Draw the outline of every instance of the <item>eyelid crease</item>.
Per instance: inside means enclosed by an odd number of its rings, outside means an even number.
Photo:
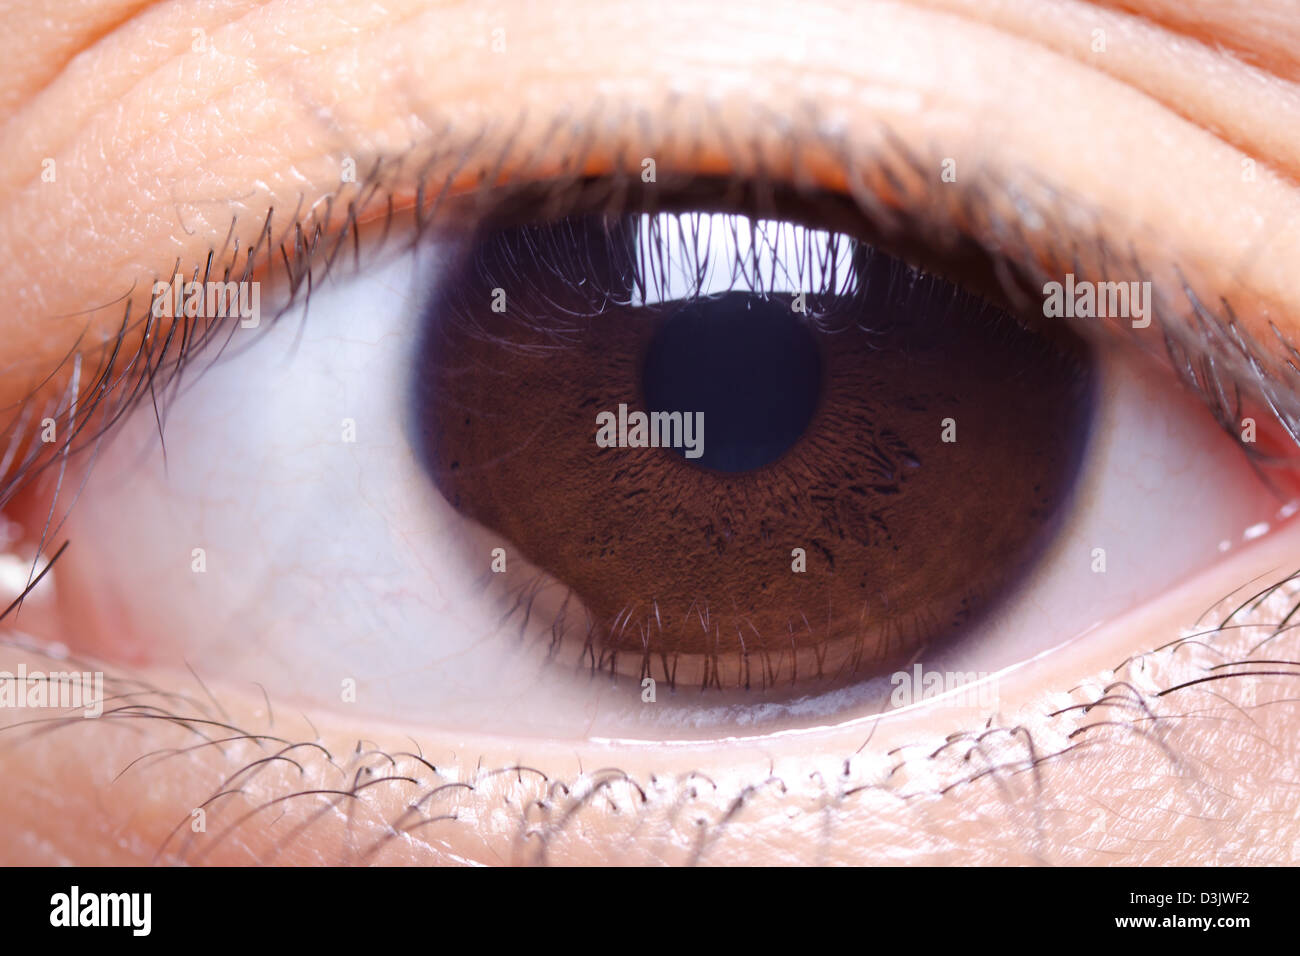
[[[994,4],[973,0],[919,0],[923,5],[989,24],[1058,52],[1150,95],[1169,111],[1213,133],[1229,145],[1275,170],[1293,185],[1300,185],[1300,61],[1285,55],[1288,26],[1284,20],[1265,30],[1257,29],[1252,39],[1273,51],[1262,63],[1244,63],[1240,45],[1227,50],[1219,31],[1192,31],[1191,9],[1142,9],[1131,3],[1078,0],[1045,4],[1037,0],[1007,0]],[[1216,78],[1213,86],[1198,82],[1211,74]],[[1236,11],[1246,21],[1248,9]]]
[[[6,34],[0,42],[0,59],[6,63],[6,69],[0,77],[0,124],[25,100],[37,96],[61,75],[72,60],[84,54],[103,38],[112,35],[157,0],[97,0],[95,4],[69,3],[70,10],[54,9],[56,4],[48,2],[38,6],[21,3],[6,3],[0,11],[6,23]]]
[[[1300,47],[1300,32],[1295,21],[1286,16],[1292,10],[1283,3],[1262,3],[1257,0],[1094,0],[1098,5],[1125,12],[1155,22],[1179,35],[1200,41],[1204,37],[1213,37],[1215,44],[1248,65],[1294,80],[1300,80],[1300,62],[1295,59],[1295,50]]]

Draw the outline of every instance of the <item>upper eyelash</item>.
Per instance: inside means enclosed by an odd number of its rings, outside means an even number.
[[[278,271],[288,291],[268,325],[299,303],[306,309],[313,290],[344,260],[349,238],[354,264],[361,265],[361,228],[377,208],[382,211],[381,248],[400,214],[413,217],[412,246],[448,221],[461,226],[488,222],[512,204],[555,217],[583,203],[612,213],[624,208],[636,180],[624,162],[598,180],[582,174],[595,125],[558,118],[552,129],[573,136],[552,144],[571,159],[568,171],[539,182],[520,175],[502,181],[513,147],[513,126],[495,141],[485,129],[460,149],[436,155],[415,172],[415,189],[400,188],[411,173],[409,156],[376,157],[356,183],[346,183],[304,213],[300,203],[276,238],[276,209],[268,210],[254,246],[240,250],[233,216],[224,241],[183,274],[195,281],[274,281]],[[886,128],[891,153],[854,156],[837,137],[819,133],[815,103],[807,113],[817,146],[836,155],[845,174],[848,195],[870,231],[890,241],[902,236],[947,253],[966,245],[987,258],[1004,296],[1024,307],[1026,291],[1052,279],[1061,256],[1045,267],[1018,220],[998,216],[988,196],[1001,193],[1017,208],[1038,213],[1048,202],[1057,207],[1047,222],[1089,219],[1088,204],[1020,170],[1021,180],[983,178],[960,189],[941,190],[944,200],[923,192],[929,175],[908,145]],[[123,316],[116,335],[102,346],[72,349],[46,379],[55,380],[69,364],[79,364],[85,386],[56,400],[37,390],[19,404],[6,430],[5,462],[19,461],[0,477],[0,509],[38,472],[87,447],[93,452],[114,424],[146,400],[153,404],[161,438],[167,402],[175,396],[190,360],[222,332],[220,319],[176,319],[163,332],[133,291],[123,297]],[[1292,360],[1279,364],[1242,329],[1231,302],[1221,298],[1213,312],[1184,279],[1174,292],[1153,281],[1153,324],[1161,329],[1160,344],[1173,371],[1202,398],[1218,424],[1257,462],[1270,461],[1260,450],[1239,440],[1244,389],[1256,393],[1300,449],[1300,353],[1274,324],[1269,325]],[[738,171],[729,183],[752,200],[752,214],[762,215],[778,181],[768,176],[763,155],[738,149],[717,117]],[[1108,267],[1093,277],[1080,265],[1074,270],[1079,278],[1152,281],[1132,252],[1121,255],[1096,226],[1092,252]],[[658,195],[688,197],[702,177],[662,168]],[[48,445],[38,442],[30,424],[41,402],[62,437]],[[798,171],[804,151],[792,137],[790,188],[807,194],[808,184]],[[459,194],[452,189],[476,168],[479,186]],[[54,532],[54,502],[40,549]],[[168,282],[180,269],[179,261],[169,274],[154,277]],[[1074,245],[1068,258],[1077,265],[1080,246]],[[433,170],[442,161],[450,168],[439,177]],[[123,345],[136,334],[141,340],[133,349]],[[772,117],[785,130],[790,120]],[[875,190],[890,190],[892,203]]]

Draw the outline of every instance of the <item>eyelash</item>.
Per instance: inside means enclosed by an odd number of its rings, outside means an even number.
[[[1010,181],[989,180],[932,196],[923,191],[929,174],[898,137],[889,137],[894,153],[861,160],[838,151],[848,193],[838,196],[808,186],[799,168],[800,150],[792,148],[793,174],[787,184],[768,178],[761,156],[732,155],[735,174],[722,179],[660,169],[654,189],[645,189],[627,169],[600,178],[575,173],[531,183],[525,174],[500,182],[514,143],[507,137],[493,163],[485,160],[473,175],[468,149],[452,158],[451,171],[439,180],[430,161],[410,190],[399,185],[410,178],[405,157],[375,161],[366,175],[319,202],[303,217],[301,205],[276,241],[276,209],[268,210],[256,243],[241,254],[233,217],[225,239],[186,274],[193,281],[282,283],[285,294],[272,312],[271,324],[297,304],[307,312],[313,292],[342,262],[350,236],[354,269],[363,263],[361,230],[373,231],[373,211],[382,210],[375,252],[383,250],[400,216],[414,222],[411,247],[447,227],[456,232],[595,211],[611,215],[632,211],[652,212],[704,203],[713,209],[779,218],[779,204],[793,200],[813,215],[852,218],[855,235],[908,259],[939,257],[940,269],[927,260],[922,267],[936,272],[977,270],[994,281],[978,291],[1008,303],[1019,317],[1042,307],[1036,290],[1066,270],[1055,267],[1068,257],[1078,279],[1152,281],[1154,327],[1159,328],[1164,361],[1179,380],[1202,399],[1213,418],[1256,465],[1292,465],[1300,442],[1300,370],[1290,361],[1279,369],[1238,325],[1232,304],[1221,298],[1216,316],[1183,279],[1176,296],[1151,279],[1132,254],[1125,260],[1096,228],[1095,259],[1111,266],[1105,274],[1090,275],[1077,264],[1079,244],[1042,249],[1026,239],[1022,221],[1000,218],[992,199],[1001,195],[1015,208],[1048,222],[1079,222],[1085,204],[1036,183],[1047,199],[1037,204]],[[147,400],[152,404],[162,441],[166,408],[196,356],[207,351],[226,325],[226,336],[213,361],[229,347],[236,325],[205,317],[172,321],[165,331],[134,294],[127,293],[117,336],[95,349],[74,348],[45,381],[69,374],[72,386],[56,401],[38,389],[19,407],[7,430],[8,444],[1,462],[0,509],[45,467],[57,467],[61,478],[70,454],[88,449],[91,457],[116,423]],[[1259,417],[1282,428],[1281,454],[1242,440],[1241,420],[1254,403],[1263,409]],[[38,440],[31,421],[53,418],[60,438],[50,445]],[[56,493],[41,537],[39,552],[58,534]],[[573,154],[571,169],[583,170],[591,139]],[[1188,302],[1181,319],[1172,319],[1178,294]],[[477,187],[454,195],[453,186],[469,178]],[[1274,326],[1273,330],[1291,356],[1300,354]],[[1053,215],[1043,216],[1035,210],[1049,202],[1056,205]],[[167,281],[181,271],[179,260],[168,275],[155,278]],[[835,145],[823,139],[819,146],[835,154]],[[138,346],[125,345],[138,334]]]
[[[44,467],[88,447],[92,458],[99,443],[117,421],[147,400],[153,402],[161,431],[167,403],[177,392],[192,361],[222,334],[222,323],[176,322],[160,337],[146,310],[127,302],[119,332],[99,363],[81,375],[89,383],[75,392],[65,408],[54,409],[63,437],[54,448],[34,442],[27,455],[0,487],[0,508]],[[247,251],[243,269],[235,268],[239,250],[234,250],[220,273],[221,281],[246,281],[259,273],[257,263],[265,254],[264,277],[278,266],[272,252],[277,251],[290,293],[272,322],[296,303],[309,304],[314,288],[344,261],[348,235],[352,234],[353,262],[360,266],[360,226],[355,210],[367,204],[359,200],[348,203],[343,224],[333,229],[296,223],[286,232],[291,241],[267,242]],[[1239,442],[1238,424],[1243,404],[1240,385],[1206,357],[1197,363],[1193,352],[1167,331],[1162,340],[1175,370],[1204,400],[1217,421]],[[34,395],[21,408],[9,433],[8,457],[16,457],[26,424],[41,418],[34,410],[48,411],[50,402]],[[1037,774],[1038,765],[1060,757],[1081,744],[1073,743],[1059,751],[1036,751],[1034,737],[1026,731],[1027,766]],[[1233,312],[1227,301],[1219,303],[1226,320],[1210,315],[1193,303],[1190,310],[1229,341]],[[1105,699],[1140,717],[1144,699],[1121,699],[1107,687],[1102,699],[1079,708],[1105,707]],[[223,254],[215,246],[202,265],[193,267],[191,274],[206,281]],[[383,221],[384,237],[403,214],[389,196]],[[1158,296],[1156,320],[1168,327],[1168,296]],[[143,339],[137,349],[124,349],[124,343],[143,322]],[[1291,437],[1300,445],[1300,426],[1278,414]],[[1250,348],[1239,349],[1252,369],[1264,374]],[[430,220],[417,216],[416,243],[431,226]],[[262,237],[273,236],[274,209],[266,217]],[[509,206],[512,191],[502,191],[492,202],[498,206]],[[359,197],[369,189],[382,193],[376,169],[374,184],[356,189]],[[71,354],[65,362],[86,361],[92,352]],[[971,771],[970,778],[952,783],[949,788],[970,782],[983,772]],[[899,764],[926,759],[919,755],[898,757]],[[1262,459],[1257,449],[1242,444],[1243,451]],[[570,816],[561,805],[556,817],[567,821]],[[569,183],[540,193],[562,193]],[[531,187],[516,194],[521,197],[540,190]],[[1136,270],[1124,278],[1143,278]],[[1028,283],[1016,282],[1006,288],[1020,288]],[[582,802],[575,797],[569,802],[577,808]],[[757,184],[751,183],[752,192],[762,192]],[[330,221],[328,210],[319,221]],[[1223,679],[1244,675],[1222,674]]]
[[[519,815],[514,862],[546,863],[551,842],[561,840],[565,830],[582,826],[581,815],[603,791],[613,807],[631,806],[637,819],[656,811],[690,815],[700,829],[689,862],[703,861],[742,805],[757,798],[768,784],[783,796],[797,796],[800,787],[817,798],[805,813],[821,813],[872,793],[906,803],[941,798],[983,782],[991,786],[980,807],[986,815],[1018,806],[1014,779],[1028,779],[1035,807],[1059,807],[1050,772],[1058,762],[1084,757],[1096,747],[1148,746],[1176,769],[1187,759],[1174,736],[1181,725],[1205,721],[1208,711],[1189,702],[1170,711],[1161,702],[1212,688],[1212,699],[1241,714],[1290,698],[1223,697],[1235,690],[1252,694],[1262,678],[1295,678],[1298,672],[1247,656],[1225,658],[1201,678],[1143,687],[1144,659],[1202,647],[1218,653],[1213,638],[1251,627],[1270,631],[1269,640],[1283,633],[1296,609],[1297,576],[1290,573],[1242,598],[1232,591],[1212,606],[1231,608],[1216,622],[1116,664],[1106,685],[1077,686],[1068,692],[1072,700],[1027,723],[993,722],[959,733],[914,740],[880,755],[867,751],[877,723],[857,750],[832,759],[804,780],[772,776],[743,787],[717,783],[701,771],[639,777],[614,766],[562,778],[522,765],[474,767],[467,778],[446,774],[437,755],[425,753],[417,742],[398,752],[359,742],[349,753],[329,749],[304,714],[304,732],[279,728],[268,697],[265,725],[247,727],[230,723],[218,699],[167,691],[126,674],[106,674],[107,707],[101,720],[89,722],[99,732],[109,720],[183,731],[195,737],[188,745],[156,751],[131,763],[122,773],[163,772],[163,761],[214,747],[230,760],[228,773],[197,806],[206,809],[210,820],[204,835],[191,829],[192,813],[186,810],[155,851],[152,862],[202,863],[224,843],[238,844],[241,830],[258,828],[266,818],[259,812],[293,805],[299,796],[333,797],[306,819],[313,823],[348,800],[348,820],[367,818],[357,811],[375,786],[389,782],[405,788],[399,817],[382,816],[375,841],[359,846],[352,831],[339,844],[340,862],[373,862],[395,834],[413,834],[428,824],[482,819],[482,804],[499,809],[497,777],[515,778],[504,805]],[[263,864],[275,862],[299,839],[308,839],[307,826],[299,822],[256,860]],[[53,716],[34,725],[34,731],[83,729],[88,722]],[[266,772],[277,764],[294,766],[298,773],[278,782]],[[437,855],[439,842],[423,843],[413,836],[413,853]],[[60,667],[89,668],[76,657],[60,660]],[[1291,607],[1275,624],[1255,620]],[[1187,778],[1201,788],[1214,789],[1196,771]],[[463,819],[458,812],[467,801],[473,809]],[[1276,596],[1279,607],[1265,606]]]

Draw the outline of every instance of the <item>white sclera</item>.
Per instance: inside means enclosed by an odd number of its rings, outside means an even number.
[[[250,347],[198,374],[203,358],[189,372],[187,387],[166,411],[166,469],[152,410],[143,406],[102,451],[66,532],[76,543],[61,569],[61,591],[89,651],[111,649],[229,679],[261,683],[275,699],[357,709],[372,716],[489,733],[545,737],[632,736],[643,738],[755,733],[859,717],[865,694],[858,688],[788,700],[657,688],[655,705],[642,703],[640,681],[559,668],[543,655],[557,586],[539,599],[522,642],[518,614],[502,627],[500,603],[485,597],[493,547],[504,547],[516,571],[523,560],[507,542],[462,520],[432,486],[413,449],[413,385],[422,311],[438,271],[438,250],[425,246],[316,287],[307,319],[295,308],[269,329],[236,331],[234,345]],[[942,665],[966,672],[998,671],[1077,636],[1092,626],[1153,598],[1220,556],[1220,543],[1274,517],[1279,506],[1199,403],[1126,354],[1102,362],[1098,418],[1068,522],[1047,553],[999,612],[974,628]],[[519,382],[520,415],[529,412],[529,382]],[[204,548],[205,572],[192,571],[194,548]],[[1092,571],[1096,547],[1105,549],[1105,573]],[[355,681],[356,703],[343,703],[346,681]],[[344,442],[345,418],[355,422],[355,442]]]

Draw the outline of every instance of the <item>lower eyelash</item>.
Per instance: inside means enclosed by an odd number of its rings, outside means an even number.
[[[107,675],[105,715],[96,721],[54,716],[0,728],[0,741],[14,735],[45,736],[46,731],[104,733],[119,723],[132,730],[186,731],[193,743],[150,752],[149,745],[118,776],[167,773],[176,761],[220,752],[229,771],[210,794],[194,804],[207,814],[204,832],[193,831],[191,810],[179,811],[174,829],[154,850],[154,863],[201,863],[309,799],[318,809],[293,826],[283,826],[271,849],[249,862],[273,864],[346,806],[348,820],[366,820],[358,808],[383,787],[401,788],[405,810],[374,827],[372,838],[354,833],[312,853],[339,864],[378,862],[400,835],[414,841],[407,851],[448,861],[438,827],[472,827],[488,813],[508,809],[519,816],[507,850],[513,863],[557,863],[569,832],[582,826],[586,815],[629,811],[641,822],[625,844],[604,848],[623,857],[650,847],[646,820],[652,812],[695,819],[697,836],[673,863],[705,863],[725,843],[731,823],[749,803],[775,799],[800,814],[822,814],[874,796],[905,806],[952,798],[981,783],[989,788],[980,815],[1006,814],[1004,824],[1036,833],[1033,816],[1056,807],[1049,771],[1064,760],[1123,743],[1155,748],[1178,769],[1185,757],[1169,748],[1166,730],[1206,715],[1198,709],[1168,710],[1168,701],[1206,689],[1220,693],[1251,687],[1261,678],[1300,679],[1297,666],[1249,656],[1216,662],[1203,677],[1208,685],[1193,680],[1145,689],[1137,679],[1143,657],[1159,653],[1172,658],[1184,647],[1206,647],[1241,627],[1294,636],[1284,622],[1300,595],[1300,575],[1292,573],[1244,597],[1225,596],[1217,605],[1232,608],[1211,627],[1191,632],[1117,665],[1113,682],[1073,693],[1083,698],[1043,715],[1061,726],[992,723],[881,753],[869,750],[871,740],[807,778],[780,777],[776,766],[744,783],[719,783],[703,771],[635,775],[615,767],[560,777],[519,763],[475,768],[467,777],[419,748],[358,747],[348,755],[327,749],[313,729],[307,737],[276,728],[277,712],[266,702],[266,727],[232,726],[216,697],[164,690],[120,672]],[[50,669],[94,670],[95,662],[60,658]],[[6,635],[0,645],[39,655],[41,651]],[[303,776],[272,777],[273,768],[297,766]],[[1245,610],[1256,616],[1272,614],[1274,624],[1241,618]],[[1194,784],[1203,769],[1198,764],[1184,779]],[[1286,701],[1280,698],[1255,702],[1254,708]]]

